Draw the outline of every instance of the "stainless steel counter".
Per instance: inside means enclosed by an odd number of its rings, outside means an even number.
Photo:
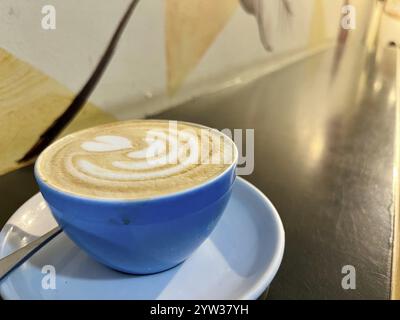
[[[286,233],[286,248],[282,266],[270,290],[269,297],[274,299],[279,298],[367,298],[388,299],[390,295],[393,237],[392,220],[394,212],[393,200],[395,131],[396,123],[396,99],[395,84],[396,48],[383,49],[377,55],[368,53],[362,48],[350,48],[338,47],[299,62],[247,84],[197,99],[161,114],[156,117],[197,122],[217,128],[255,128],[255,169],[252,175],[245,177],[263,191],[277,207],[283,221]],[[342,268],[347,265],[355,266],[356,273],[356,290],[344,290],[341,284],[343,276]]]
[[[339,47],[303,60],[257,80],[196,99],[161,114],[155,118],[177,119],[201,123],[220,129],[227,128],[255,128],[255,169],[253,174],[245,177],[263,191],[274,203],[282,218],[286,233],[286,250],[281,268],[270,289],[268,298],[345,298],[369,298],[388,299],[390,295],[393,232],[392,223],[394,211],[393,175],[396,117],[395,71],[396,50],[392,48],[385,49],[376,56],[368,54],[364,49]],[[0,177],[0,227],[4,224],[9,216],[37,190],[32,173],[32,166]],[[353,265],[356,271],[356,290],[344,290],[341,285],[343,275],[341,271],[344,265]]]

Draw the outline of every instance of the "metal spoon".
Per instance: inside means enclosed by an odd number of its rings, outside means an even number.
[[[4,279],[7,275],[17,267],[23,263],[28,259],[41,248],[56,236],[62,232],[62,230],[60,227],[56,227],[42,236],[38,238],[21,248],[17,250],[5,257],[0,259],[0,281]]]

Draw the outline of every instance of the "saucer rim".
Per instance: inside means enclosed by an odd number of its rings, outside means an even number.
[[[282,221],[276,208],[275,207],[266,195],[250,182],[241,177],[237,176],[236,181],[244,185],[242,186],[248,188],[265,203],[267,208],[271,210],[271,222],[273,221],[274,225],[274,229],[276,229],[276,245],[274,253],[273,253],[271,262],[267,265],[262,274],[254,285],[243,294],[235,299],[238,300],[257,300],[269,286],[277,274],[283,258],[285,246],[285,233]],[[6,234],[4,234],[4,227],[10,223],[21,208],[34,198],[42,194],[39,191],[23,203],[9,218],[0,231],[0,250],[2,250],[6,240]],[[14,296],[7,294],[11,292],[6,292],[0,282],[0,296],[5,300],[21,300],[16,291]]]
[[[245,185],[257,194],[267,205],[271,210],[273,217],[277,230],[277,248],[273,256],[273,259],[269,266],[266,268],[263,274],[257,282],[249,291],[237,300],[254,300],[258,299],[269,286],[275,277],[278,271],[282,261],[284,253],[285,245],[285,233],[282,221],[278,212],[276,208],[265,194],[255,186],[251,183],[243,178],[238,176],[237,179],[241,181]]]

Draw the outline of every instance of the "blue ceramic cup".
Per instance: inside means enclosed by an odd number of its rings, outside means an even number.
[[[218,176],[187,190],[143,200],[130,200],[86,198],[62,191],[51,186],[40,178],[35,165],[35,176],[41,192],[49,206],[54,217],[65,233],[82,249],[97,261],[107,266],[122,272],[137,274],[146,274],[159,272],[173,267],[182,262],[194,252],[212,232],[223,212],[230,197],[233,183],[235,179],[235,173],[237,158],[234,163]]]

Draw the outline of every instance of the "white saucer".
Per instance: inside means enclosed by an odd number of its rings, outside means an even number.
[[[64,234],[59,235],[0,283],[0,294],[5,299],[257,299],[269,285],[279,268],[284,250],[284,230],[278,214],[268,199],[256,187],[238,177],[233,188],[233,194],[227,208],[213,233],[191,257],[182,264],[165,272],[144,276],[134,276],[113,271],[94,261],[83,252]],[[53,228],[56,224],[42,196],[37,194],[20,207],[9,220],[0,233],[0,257],[3,257]],[[42,282],[49,285],[49,271],[43,266],[54,266],[56,272],[55,289],[43,289]]]

